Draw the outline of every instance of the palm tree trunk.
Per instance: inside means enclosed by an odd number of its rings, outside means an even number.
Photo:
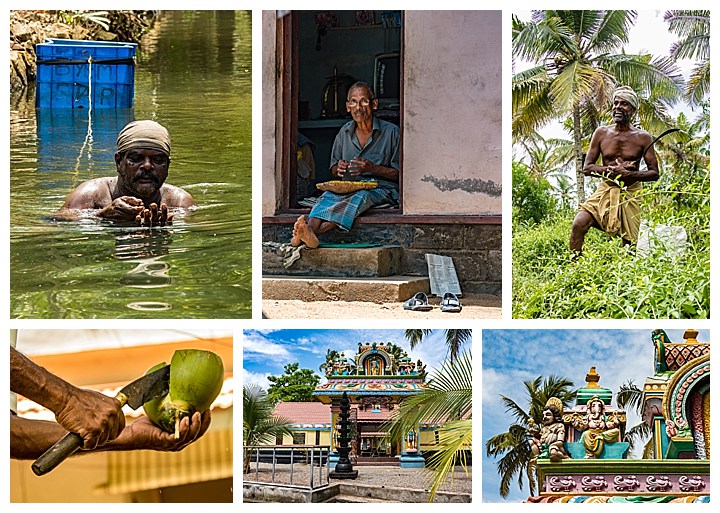
[[[574,150],[576,166],[577,193],[578,205],[583,203],[585,199],[584,183],[582,147],[580,121],[580,107],[578,102],[576,100],[573,104],[572,114],[573,116],[573,132]]]

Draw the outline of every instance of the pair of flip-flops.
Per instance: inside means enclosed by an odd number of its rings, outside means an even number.
[[[404,302],[403,308],[407,310],[418,311],[427,311],[432,310],[433,306],[429,304],[427,295],[423,292],[418,292],[416,295]],[[444,294],[444,295],[440,305],[440,311],[454,313],[462,311],[462,306],[455,294],[448,292]]]

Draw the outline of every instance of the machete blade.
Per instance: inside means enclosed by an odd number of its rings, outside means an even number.
[[[167,394],[169,390],[169,385],[170,365],[165,365],[164,367],[143,376],[123,387],[116,397],[124,396],[128,405],[134,410],[138,408],[148,401]]]

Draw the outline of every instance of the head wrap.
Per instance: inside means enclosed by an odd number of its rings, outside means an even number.
[[[124,153],[130,149],[137,148],[158,150],[170,156],[171,144],[170,136],[166,128],[154,121],[150,120],[136,120],[125,126],[119,134],[117,140],[117,153]]]
[[[639,107],[639,100],[637,95],[631,87],[627,86],[621,86],[616,88],[614,92],[613,98],[619,98],[628,102],[636,111]]]

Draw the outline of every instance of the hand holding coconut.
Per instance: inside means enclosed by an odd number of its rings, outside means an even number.
[[[143,416],[132,424],[127,426],[118,438],[106,446],[106,450],[129,450],[144,449],[160,451],[179,451],[200,438],[210,426],[211,418],[210,410],[203,413],[196,412],[190,417],[184,417],[178,424],[179,429],[177,439],[173,433],[169,433],[158,427],[147,417]]]

